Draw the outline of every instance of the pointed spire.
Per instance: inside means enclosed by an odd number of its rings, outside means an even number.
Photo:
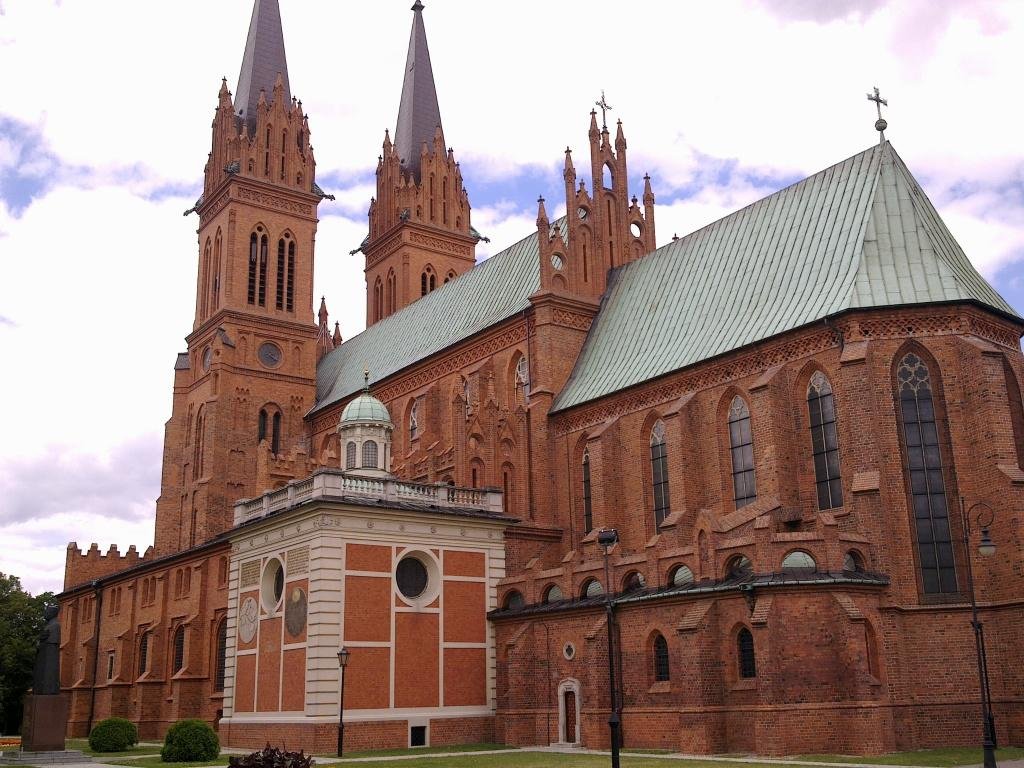
[[[342,344],[343,340],[340,330],[340,324],[337,320],[334,328],[332,340],[335,347],[336,348]]]
[[[545,207],[543,195],[538,198],[538,213],[536,221],[538,228],[546,228],[549,222]]]
[[[282,97],[286,105],[291,98],[280,11],[278,0],[255,0],[236,92],[235,104],[238,116],[246,123],[250,134],[254,131],[257,114],[256,108],[262,91],[273,93],[277,76],[281,75]]]
[[[321,303],[318,314],[318,318],[321,325],[326,324],[328,320],[328,311],[326,306],[325,297],[322,296]]]
[[[414,18],[410,39],[394,144],[399,157],[405,169],[411,173],[418,183],[420,172],[420,152],[423,144],[432,145],[436,132],[441,132],[441,120],[424,25],[422,17],[423,4],[418,0],[413,5]],[[442,133],[441,145],[445,146]]]
[[[622,124],[622,120],[617,120],[617,129],[615,143],[616,150],[626,149],[626,142],[623,131]]]
[[[644,188],[643,199],[645,205],[653,205],[655,201],[654,194],[652,188],[649,174],[644,174]]]
[[[592,109],[590,114],[591,118],[589,131],[589,135],[592,140],[596,140],[599,135],[599,131],[596,119],[596,111]]]
[[[575,179],[575,171],[571,155],[571,149],[567,146],[565,153],[565,159],[563,175],[564,179],[569,183],[574,183]]]

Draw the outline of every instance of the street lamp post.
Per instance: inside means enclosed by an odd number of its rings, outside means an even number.
[[[971,602],[972,614],[971,622],[975,637],[982,713],[983,737],[983,760],[984,768],[997,768],[995,756],[996,740],[987,667],[987,659],[984,641],[983,624],[979,619],[975,593],[970,549],[971,519],[973,514],[975,526],[980,530],[981,537],[978,548],[979,555],[988,556],[994,554],[995,546],[989,534],[989,530],[995,515],[994,509],[985,502],[979,502],[966,509],[963,497],[960,498],[963,545],[965,554],[968,590]]]
[[[603,529],[598,532],[598,543],[604,549],[606,621],[608,636],[608,670],[609,676],[610,710],[609,722],[611,745],[611,768],[620,768],[619,747],[620,716],[616,704],[616,686],[614,652],[614,635],[613,626],[614,618],[612,596],[613,592],[610,574],[610,550],[618,541],[618,535],[616,529]]]
[[[350,651],[344,646],[338,650],[337,654],[340,671],[340,698],[337,748],[337,756],[342,758],[343,752],[344,719],[343,721],[344,705],[345,677],[345,671],[350,655]]]

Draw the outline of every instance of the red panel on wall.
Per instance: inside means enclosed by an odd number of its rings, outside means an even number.
[[[345,584],[345,641],[390,641],[390,616],[389,597],[391,590],[391,580],[378,577],[347,576]]]
[[[254,705],[256,658],[254,654],[236,657],[235,692],[235,698],[234,711],[239,712],[252,712]]]
[[[435,613],[397,613],[396,618],[395,707],[431,707],[439,705],[438,687],[439,661],[438,625],[439,615]]]
[[[350,571],[390,572],[392,567],[392,547],[358,544],[346,544],[346,569]]]
[[[390,680],[390,648],[368,648],[356,647],[350,649],[351,655],[346,671],[346,688],[345,705],[346,709],[366,709],[387,708],[389,704]]]
[[[444,584],[444,639],[448,642],[484,642],[486,638],[485,584],[481,582],[446,582]]]
[[[467,552],[447,550],[444,553],[444,575],[475,577],[481,577],[485,576],[484,565],[485,561],[483,552]]]
[[[283,672],[282,676],[283,686],[281,701],[281,710],[286,711],[303,711],[305,706],[306,649],[302,648],[285,650],[283,656]]]
[[[279,706],[281,651],[281,618],[263,619],[260,624],[259,643],[259,683],[256,693],[256,703],[257,711],[265,712],[278,711]]]
[[[449,648],[444,650],[444,706],[486,705],[486,658],[485,649]]]

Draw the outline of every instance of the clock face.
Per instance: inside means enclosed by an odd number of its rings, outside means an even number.
[[[208,371],[212,363],[212,347],[207,347],[204,351],[203,356],[202,363],[204,371]]]
[[[280,348],[275,344],[271,342],[265,342],[259,347],[258,356],[261,363],[265,366],[271,368],[277,367],[280,363],[282,358],[282,353]]]
[[[578,208],[577,213],[578,216],[581,221],[586,219],[588,217],[588,213],[587,209],[582,206]]]
[[[247,643],[252,642],[256,634],[258,615],[257,605],[255,599],[251,597],[247,597],[242,603],[239,612],[239,617],[238,621],[239,629],[239,636],[243,643]]]

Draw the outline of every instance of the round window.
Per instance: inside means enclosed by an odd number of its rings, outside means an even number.
[[[410,556],[400,560],[396,570],[396,580],[398,588],[402,595],[410,600],[420,597],[426,589],[428,582],[428,575],[427,568],[418,558]]]
[[[272,612],[280,605],[284,589],[284,571],[281,561],[275,557],[268,561],[264,567],[260,591],[263,608],[268,612]]]
[[[564,657],[568,660],[572,660],[576,654],[576,650],[574,646],[571,642],[567,642],[563,648],[563,653]]]

